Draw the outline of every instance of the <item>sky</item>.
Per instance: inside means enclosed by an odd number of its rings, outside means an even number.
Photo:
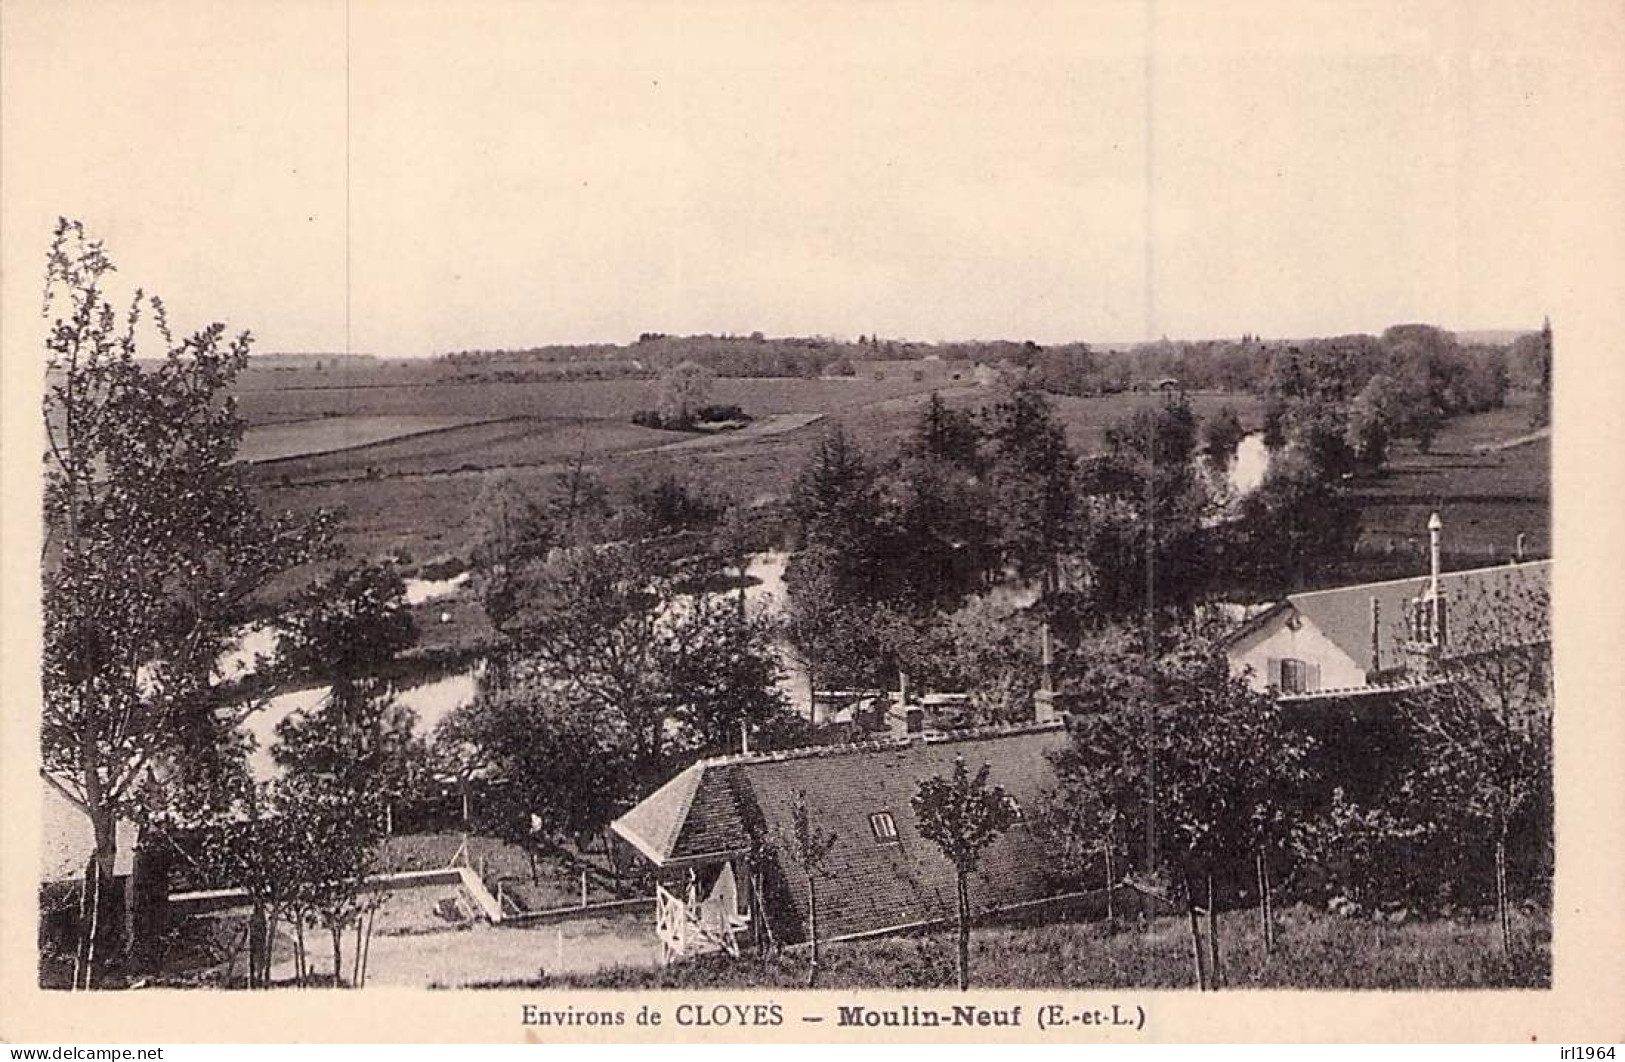
[[[399,356],[563,342],[628,342],[644,331],[1061,341],[1339,334],[1422,320],[1457,329],[1536,327],[1551,307],[1565,249],[1551,219],[1565,165],[1555,143],[1587,49],[1619,32],[1619,12],[1606,6],[1552,28],[1539,5],[1479,3],[629,4],[361,2],[50,4],[17,0],[0,13],[0,154],[7,303],[34,301],[51,222],[68,214],[105,239],[123,280],[163,294],[178,325],[218,320],[254,331],[261,351],[343,351]]]

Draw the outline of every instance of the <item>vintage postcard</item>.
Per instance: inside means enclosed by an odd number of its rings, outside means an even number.
[[[964,3],[20,2],[0,11],[4,370],[3,1039],[28,1042],[988,1040],[1063,1043],[1297,1040],[1601,1042],[1625,1038],[1625,722],[1614,667],[1621,658],[1620,337],[1625,334],[1625,11],[1618,3]]]

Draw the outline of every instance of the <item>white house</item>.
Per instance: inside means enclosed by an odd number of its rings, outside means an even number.
[[[1442,523],[1436,513],[1430,521],[1431,571],[1425,576],[1355,585],[1290,595],[1241,626],[1226,641],[1232,674],[1247,675],[1255,689],[1276,691],[1283,697],[1346,696],[1424,680],[1430,663],[1549,641],[1550,559],[1446,573],[1440,569]]]

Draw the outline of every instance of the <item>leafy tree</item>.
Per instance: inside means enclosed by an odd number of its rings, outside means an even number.
[[[658,399],[660,415],[665,426],[684,428],[692,425],[696,410],[707,404],[715,374],[708,368],[692,360],[685,360],[664,371],[659,378]]]
[[[1293,345],[1274,350],[1270,356],[1264,379],[1263,391],[1266,398],[1283,407],[1314,392],[1316,375],[1300,347]]]
[[[229,391],[251,348],[247,332],[229,340],[222,324],[176,339],[159,299],[137,292],[125,314],[117,313],[104,288],[114,265],[100,243],[89,238],[79,222],[60,220],[47,255],[44,425],[46,437],[42,593],[44,618],[42,752],[44,774],[90,821],[96,845],[84,881],[105,939],[87,941],[81,966],[86,986],[119,949],[137,943],[109,901],[118,819],[167,813],[174,807],[143,805],[138,793],[165,806],[187,788],[176,781],[218,761],[213,745],[231,734],[221,711],[245,696],[215,673],[215,662],[234,640],[249,597],[277,576],[313,557],[329,534],[326,515],[307,523],[260,513],[235,462],[242,429]]]
[[[298,839],[289,828],[290,820],[275,813],[273,792],[264,785],[249,787],[240,806],[199,832],[195,859],[208,881],[229,883],[244,892],[250,901],[248,988],[265,988],[271,985],[272,942],[275,928],[295,901],[303,859]]]
[[[1300,589],[1309,573],[1346,559],[1352,552],[1358,533],[1358,512],[1342,490],[1313,462],[1293,450],[1277,454],[1259,487],[1241,501],[1238,520],[1231,530],[1238,568],[1258,585],[1283,589]]]
[[[250,900],[248,986],[254,988],[270,987],[275,926],[284,921],[293,929],[295,978],[302,985],[311,974],[305,929],[322,928],[330,934],[334,987],[344,984],[343,933],[352,926],[357,934],[349,983],[358,988],[364,981],[373,914],[384,901],[384,894],[368,888],[368,880],[380,869],[378,857],[384,834],[385,804],[382,796],[368,788],[352,788],[359,780],[354,773],[343,779],[331,772],[306,770],[295,760],[283,775],[267,783],[244,782],[235,805],[222,811],[196,831],[195,862],[205,879],[245,890]]]
[[[484,480],[469,520],[469,533],[472,540],[471,559],[480,600],[493,625],[500,629],[518,606],[515,598],[522,583],[520,575],[525,566],[544,559],[554,542],[554,530],[544,505],[526,493],[511,474],[499,471]]]
[[[932,841],[956,870],[957,953],[958,988],[969,990],[969,938],[971,915],[968,878],[975,872],[987,848],[1020,818],[1021,807],[1001,786],[988,784],[989,765],[984,764],[972,777],[962,758],[956,756],[951,777],[934,776],[921,782],[911,802],[923,836]]]
[[[1041,685],[1041,615],[1038,609],[1018,605],[1006,595],[990,594],[969,598],[960,608],[944,616],[930,616],[910,628],[911,637],[898,655],[910,675],[938,689],[970,693],[979,723],[990,724],[1031,719],[1033,696]]]
[[[1384,374],[1375,374],[1349,406],[1344,440],[1355,461],[1372,471],[1380,471],[1386,463],[1390,444],[1402,416],[1402,397],[1393,381]]]
[[[844,597],[839,589],[844,568],[844,559],[826,546],[793,553],[786,567],[785,581],[789,599],[780,618],[780,630],[795,661],[806,675],[810,691],[855,684],[864,685],[880,681],[877,663],[883,655],[876,606]]]
[[[1546,319],[1539,332],[1520,336],[1514,343],[1507,356],[1508,370],[1512,384],[1523,390],[1535,393],[1536,400],[1530,411],[1530,426],[1535,429],[1550,424],[1552,369],[1552,332],[1550,320]]]
[[[1323,889],[1330,892],[1328,907],[1347,915],[1363,914],[1378,915],[1386,905],[1408,894],[1407,880],[1414,875],[1419,854],[1426,847],[1436,827],[1418,821],[1413,809],[1404,808],[1405,799],[1415,797],[1407,790],[1389,795],[1389,799],[1361,803],[1339,786],[1334,788],[1328,805],[1299,824],[1290,837],[1291,850],[1305,868],[1313,868]]]
[[[675,596],[670,578],[645,544],[627,543],[564,550],[528,571],[521,606],[503,628],[526,666],[562,691],[566,702],[589,714],[621,743],[641,775],[649,779],[659,774],[672,705],[662,668],[661,607]]]
[[[905,445],[906,452],[928,459],[945,461],[974,470],[979,464],[980,431],[971,411],[953,409],[944,402],[938,392],[933,391],[912,435]]]
[[[859,447],[849,439],[838,423],[824,436],[792,486],[789,506],[795,518],[801,550],[823,552],[829,588],[841,605],[870,599],[879,574],[880,510],[875,474]],[[790,590],[793,597],[797,590],[792,583]]]
[[[1065,800],[1050,799],[1043,805],[1035,824],[1057,856],[1053,871],[1069,890],[1087,886],[1086,881],[1104,879],[1108,928],[1116,931],[1116,890],[1121,881],[1129,846],[1124,830],[1126,824],[1119,809],[1109,804],[1098,793],[1073,789]]]
[[[662,775],[670,753],[731,745],[743,724],[750,730],[767,724],[780,709],[770,627],[762,617],[742,614],[736,600],[720,594],[685,593],[647,542],[629,542],[562,551],[528,573],[522,606],[507,626],[523,671],[554,692],[548,696],[584,721],[590,721],[627,761],[639,783],[651,783]],[[705,571],[697,581],[702,585],[718,573]]]
[[[600,832],[633,794],[633,781],[625,755],[601,734],[592,714],[569,704],[565,693],[540,681],[482,693],[473,703],[454,710],[437,726],[434,741],[438,760],[456,762],[486,779],[473,817],[480,828],[527,851],[535,881],[538,855],[550,852],[566,854],[565,844]]]
[[[1202,423],[1202,448],[1205,455],[1215,467],[1224,468],[1233,459],[1246,432],[1235,409],[1229,405],[1223,405],[1214,416]]]
[[[415,713],[395,701],[390,680],[382,673],[397,655],[416,641],[417,628],[404,598],[404,582],[396,569],[386,564],[364,563],[341,570],[306,593],[289,616],[281,644],[283,660],[290,669],[327,678],[331,684],[327,698],[315,712],[293,714],[279,724],[272,758],[291,772],[353,794],[365,794],[387,806],[412,794],[424,761],[424,750],[414,733]]]
[[[673,718],[699,748],[715,754],[737,746],[742,736],[751,735],[786,709],[778,688],[779,668],[773,646],[774,627],[764,615],[741,611],[735,602],[721,595],[692,595],[674,609],[663,650],[665,679],[673,692]]]
[[[1082,544],[1089,568],[1092,605],[1108,618],[1121,618],[1145,607],[1147,595],[1154,595],[1154,608],[1187,608],[1212,579],[1210,519],[1216,503],[1205,477],[1199,474],[1193,459],[1197,442],[1197,422],[1186,397],[1180,394],[1156,407],[1142,408],[1106,429],[1107,455],[1091,463],[1084,477],[1084,489],[1089,497]]]
[[[880,481],[885,513],[886,590],[892,603],[927,614],[953,607],[982,583],[993,562],[993,519],[987,510],[988,491],[974,469],[942,458],[922,456],[904,455]]]
[[[384,800],[365,790],[355,790],[325,777],[291,772],[278,784],[277,807],[295,863],[293,896],[288,907],[297,929],[302,981],[307,975],[303,930],[308,925],[325,929],[330,935],[334,988],[344,985],[343,936],[350,927],[362,928],[363,919],[381,902],[382,896],[368,887],[368,879],[379,871],[378,853],[383,839]],[[351,978],[352,987],[360,987],[360,965]],[[358,941],[357,959],[364,942]]]
[[[314,677],[332,679],[336,685],[359,686],[373,681],[377,671],[416,641],[418,631],[406,600],[404,579],[392,563],[364,562],[344,567],[303,593],[285,618],[279,650],[282,661],[289,670]]]
[[[404,581],[392,564],[362,563],[339,570],[305,594],[286,622],[281,654],[288,668],[330,680],[328,696],[315,711],[291,715],[279,724],[272,756],[285,772],[276,792],[277,811],[309,859],[300,866],[293,907],[295,920],[324,927],[331,937],[335,985],[343,983],[342,937],[349,928],[358,930],[352,985],[362,978],[361,952],[367,936],[363,922],[381,899],[366,880],[377,871],[378,850],[389,828],[393,806],[420,791],[427,754],[415,732],[416,714],[395,701],[390,680],[383,674],[396,655],[416,641],[417,629],[404,599]]]
[[[1197,449],[1199,429],[1198,420],[1187,396],[1181,393],[1168,396],[1160,405],[1139,407],[1128,415],[1107,426],[1104,436],[1108,451],[1120,459],[1136,458],[1143,461],[1154,454],[1160,474],[1172,476],[1180,466],[1189,462]]]
[[[1264,445],[1271,451],[1278,450],[1286,445],[1285,425],[1288,402],[1277,395],[1265,395],[1261,417],[1261,435]]]
[[[727,507],[725,502],[703,487],[696,487],[678,476],[666,472],[651,483],[637,478],[630,484],[627,494],[627,506],[618,519],[617,537],[650,538],[693,530],[702,531],[713,529],[721,519]]]
[[[1143,826],[1147,815],[1154,815],[1163,858],[1185,901],[1199,987],[1221,984],[1216,918],[1210,918],[1205,949],[1198,926],[1198,908],[1214,911],[1215,879],[1243,877],[1260,852],[1283,850],[1308,777],[1305,761],[1311,740],[1285,724],[1275,700],[1232,675],[1222,646],[1201,632],[1183,631],[1160,654],[1155,694],[1144,681],[1129,643],[1108,644],[1089,657],[1093,669],[1074,689],[1080,711],[1074,718],[1072,744],[1055,757],[1058,783],[1047,818],[1074,823],[1086,833],[1077,840],[1083,846],[1096,842],[1106,814],[1113,822]],[[1154,768],[1157,782],[1156,803],[1148,806],[1147,772]],[[1088,816],[1071,813],[1067,805],[1098,809]],[[1140,874],[1154,874],[1159,868],[1140,863]],[[1155,725],[1144,725],[1147,710]]]
[[[1078,503],[1076,484],[1076,458],[1044,394],[1029,381],[1021,380],[988,412],[985,431],[990,449],[988,470],[995,548],[1004,566],[1021,577],[1040,580],[1046,590],[1054,589],[1059,558],[1075,540]]]
[[[837,834],[819,827],[803,791],[798,791],[792,810],[790,834],[783,843],[791,858],[807,878],[810,957],[807,988],[815,988],[820,967],[817,886],[818,879],[828,876],[828,857],[838,838]]]
[[[1344,403],[1318,397],[1298,401],[1289,407],[1286,417],[1286,437],[1288,450],[1298,455],[1327,479],[1338,479],[1354,471],[1356,456],[1348,437],[1349,416]]]
[[[594,534],[611,515],[607,489],[594,471],[586,462],[586,444],[583,440],[582,446],[560,477],[558,493],[548,500],[547,515],[560,545],[575,546],[592,540]]]
[[[1534,862],[1548,866],[1551,835],[1549,804],[1552,780],[1552,687],[1549,595],[1543,586],[1509,581],[1480,584],[1470,598],[1448,601],[1449,608],[1474,616],[1476,622],[1455,624],[1444,656],[1434,663],[1432,681],[1407,695],[1401,707],[1418,741],[1414,773],[1405,781],[1415,795],[1408,803],[1422,805],[1431,819],[1453,826],[1452,835],[1458,842],[1491,850],[1494,880],[1494,897],[1504,951],[1511,952],[1509,847],[1520,820],[1536,817],[1530,832],[1539,849]]]
[[[824,436],[792,486],[790,506],[796,522],[799,547],[787,563],[785,575],[788,601],[783,621],[784,633],[815,691],[826,682],[872,681],[878,643],[873,625],[874,611],[888,581],[881,502],[875,473],[860,450],[837,424]]]

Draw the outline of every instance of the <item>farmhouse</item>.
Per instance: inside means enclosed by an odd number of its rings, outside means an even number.
[[[1432,561],[1429,575],[1294,594],[1250,620],[1228,638],[1227,651],[1233,674],[1247,676],[1256,689],[1276,691],[1284,700],[1358,696],[1427,681],[1440,664],[1482,654],[1549,642],[1550,559],[1447,573],[1440,571],[1442,522],[1436,513],[1429,522]]]
[[[1002,786],[1025,808],[1034,807],[1053,780],[1048,755],[1066,744],[1067,732],[1059,722],[1050,722],[705,760],[685,770],[611,825],[613,833],[653,869],[657,878],[658,932],[668,956],[723,949],[734,953],[746,938],[798,944],[811,938],[807,875],[794,857],[794,808],[804,798],[812,827],[835,837],[816,887],[819,939],[832,940],[876,934],[955,917],[954,868],[919,831],[911,800],[922,780],[950,772],[958,756],[973,770],[989,764],[989,781]],[[1022,820],[993,843],[972,880],[972,904],[980,913],[1032,903],[1064,891],[1052,871],[1054,855]]]

